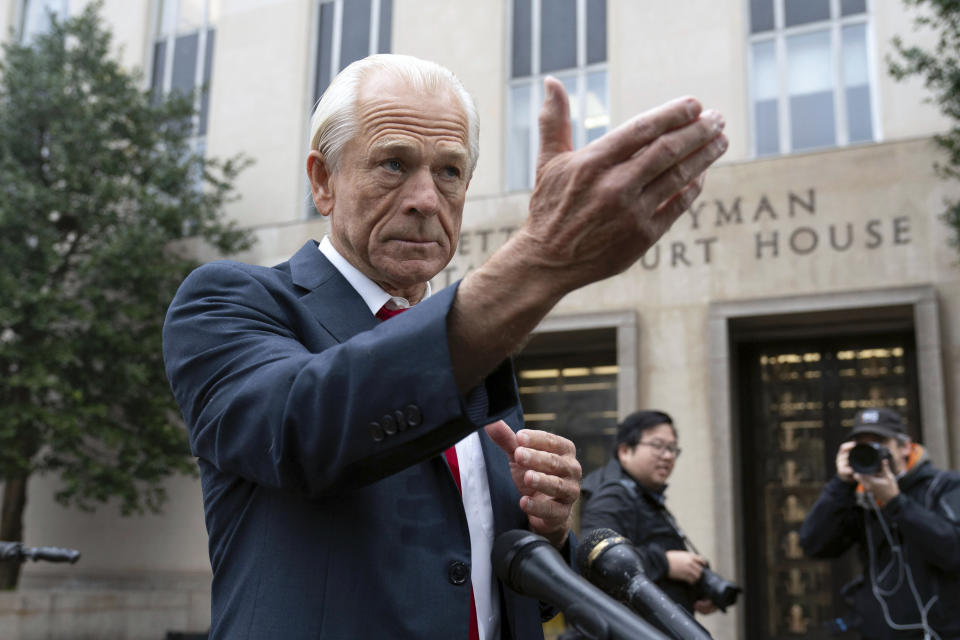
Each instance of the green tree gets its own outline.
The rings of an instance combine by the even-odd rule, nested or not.
[[[904,0],[906,6],[924,11],[914,20],[917,29],[930,28],[936,33],[937,41],[932,50],[926,50],[917,46],[906,46],[898,35],[893,41],[898,58],[887,58],[890,72],[898,81],[915,75],[922,78],[926,87],[932,94],[929,99],[953,122],[948,132],[934,136],[936,144],[945,152],[945,161],[934,164],[937,174],[948,180],[960,180],[960,0]],[[941,218],[952,230],[951,243],[960,251],[960,201],[947,199]]]
[[[78,16],[63,22],[52,19],[50,31],[26,44],[6,43],[0,59],[0,479],[4,484],[0,540],[22,540],[27,481],[32,474],[50,472],[59,476],[58,502],[88,510],[115,498],[124,514],[158,511],[166,498],[162,481],[174,473],[196,473],[165,375],[161,358],[161,329],[165,310],[178,284],[195,265],[186,246],[202,240],[224,255],[249,247],[250,236],[224,220],[223,208],[234,196],[231,182],[247,162],[239,157],[224,161],[200,158],[191,150],[193,96],[159,97],[142,90],[139,74],[126,71],[110,56],[111,35],[99,16],[100,3],[92,3]],[[15,588],[19,578],[19,564],[0,562],[0,588]],[[43,543],[56,544],[56,532],[42,532]]]

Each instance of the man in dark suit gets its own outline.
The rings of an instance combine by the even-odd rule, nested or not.
[[[270,268],[215,261],[189,275],[170,306],[163,336],[167,371],[199,461],[214,575],[211,638],[540,638],[541,606],[499,584],[491,573],[489,549],[497,533],[526,526],[569,555],[570,510],[578,495],[580,471],[571,442],[552,434],[522,428],[522,418],[509,359],[548,311],[569,291],[619,272],[634,262],[690,204],[702,186],[701,174],[726,148],[721,118],[687,97],[636,118],[580,152],[572,152],[568,104],[560,82],[548,78],[542,115],[540,169],[527,223],[506,245],[460,283],[433,294],[428,282],[448,264],[456,249],[466,191],[477,159],[478,124],[472,99],[448,70],[407,56],[375,56],[353,64],[336,78],[315,110],[307,168],[317,209],[330,220],[330,235],[319,244],[311,240],[287,262]]]

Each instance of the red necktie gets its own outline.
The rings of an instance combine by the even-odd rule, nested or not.
[[[462,488],[461,479],[459,471],[459,464],[455,446],[452,446],[443,452],[459,491],[462,497]],[[474,591],[471,584],[470,614],[468,640],[479,640],[479,633]],[[384,321],[407,310],[409,308],[401,308],[391,309],[384,305],[376,314],[377,319]]]
[[[407,310],[409,308],[388,308],[385,304],[376,314],[376,316],[379,320],[384,321],[397,315]]]

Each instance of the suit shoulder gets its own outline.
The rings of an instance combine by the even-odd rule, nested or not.
[[[183,286],[196,285],[214,282],[230,282],[239,279],[244,280],[253,279],[265,284],[273,283],[289,285],[290,280],[289,269],[286,262],[272,267],[268,267],[224,259],[213,261],[200,265],[191,272],[184,281]]]

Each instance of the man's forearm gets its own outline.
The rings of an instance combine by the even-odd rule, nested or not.
[[[448,340],[454,375],[458,389],[463,393],[476,385],[505,358],[519,351],[533,330],[568,290],[561,272],[542,265],[535,265],[523,254],[530,249],[524,238],[516,238],[509,242],[480,268],[469,273],[460,285],[456,297],[448,315]]]

